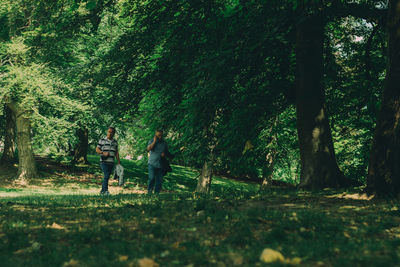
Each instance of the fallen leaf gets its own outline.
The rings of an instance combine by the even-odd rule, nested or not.
[[[171,245],[174,249],[178,249],[180,244],[180,242],[178,241],[176,242],[175,242]]]
[[[20,255],[25,253],[26,251],[27,253],[26,249],[20,249],[14,252],[15,255]]]
[[[279,252],[272,249],[267,248],[265,249],[264,249],[260,257],[260,259],[262,262],[269,263],[275,262],[277,261],[284,262],[285,259],[283,255]]]
[[[293,265],[297,265],[301,264],[301,258],[297,257],[294,257],[296,258],[288,259],[284,260],[284,263]]]
[[[66,262],[61,266],[63,267],[75,267],[80,266],[80,264],[77,260],[71,259],[70,261]]]
[[[243,260],[244,262],[243,256],[240,255],[235,253],[230,253],[229,256],[234,266],[242,266],[243,264]]]
[[[52,225],[48,226],[49,228],[63,230],[61,229],[66,229],[64,227],[54,222]]]
[[[204,240],[203,243],[204,246],[212,246],[212,241],[208,240]]]
[[[153,259],[147,258],[141,258],[143,259],[139,259],[138,262],[139,267],[159,267],[159,263],[158,265]]]
[[[128,256],[126,255],[123,255],[119,256],[118,260],[119,258],[119,261],[127,261],[128,260]]]

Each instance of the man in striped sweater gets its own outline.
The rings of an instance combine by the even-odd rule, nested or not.
[[[118,151],[118,142],[114,139],[115,131],[115,127],[109,127],[106,137],[99,140],[99,142],[96,148],[96,152],[100,155],[100,165],[102,170],[104,174],[104,177],[100,194],[103,195],[110,195],[108,188],[108,182],[114,165],[115,157],[117,158],[118,164],[120,164],[120,159]]]

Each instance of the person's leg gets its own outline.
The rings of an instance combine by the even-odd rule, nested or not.
[[[155,182],[155,193],[160,193],[162,185],[162,174],[163,170],[162,168],[158,168],[156,169]]]
[[[153,190],[155,179],[155,168],[153,167],[149,164],[148,167],[148,176],[149,174],[148,181],[148,194],[151,194]]]
[[[103,177],[102,188],[100,193],[103,193],[104,192],[105,182],[104,184],[106,177],[106,171],[107,173],[106,167],[104,163],[100,163],[100,166],[103,173]]]
[[[102,188],[101,192],[107,192],[108,190],[108,182],[112,171],[113,165],[106,164],[102,163],[102,168],[104,175],[103,183],[102,184]]]

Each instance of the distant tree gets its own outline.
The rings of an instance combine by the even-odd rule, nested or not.
[[[2,60],[0,83],[3,89],[0,93],[0,98],[8,107],[16,118],[16,136],[19,160],[18,171],[19,179],[24,180],[37,176],[37,169],[33,155],[32,140],[32,123],[38,122],[45,126],[43,132],[48,132],[51,125],[62,125],[67,117],[85,110],[86,106],[69,99],[65,92],[69,90],[67,85],[57,74],[56,66],[60,66],[68,57],[68,49],[59,49],[63,47],[68,48],[68,40],[85,20],[86,15],[79,6],[88,7],[83,2],[71,1],[57,1],[50,6],[46,1],[37,0],[28,2],[24,1],[3,1],[0,6],[5,28],[2,34],[4,41],[0,45],[0,56]]]
[[[16,150],[16,120],[15,115],[6,104],[4,107],[5,118],[4,137],[4,147],[2,156],[0,160],[0,165],[4,165],[9,166],[15,162],[16,160],[15,154]]]

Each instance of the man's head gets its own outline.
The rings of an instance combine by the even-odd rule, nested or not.
[[[155,134],[157,137],[158,138],[161,140],[163,136],[163,130],[159,129],[155,131],[157,132]]]
[[[109,127],[107,133],[107,138],[111,140],[111,138],[112,140],[115,134],[115,128],[113,127]]]

